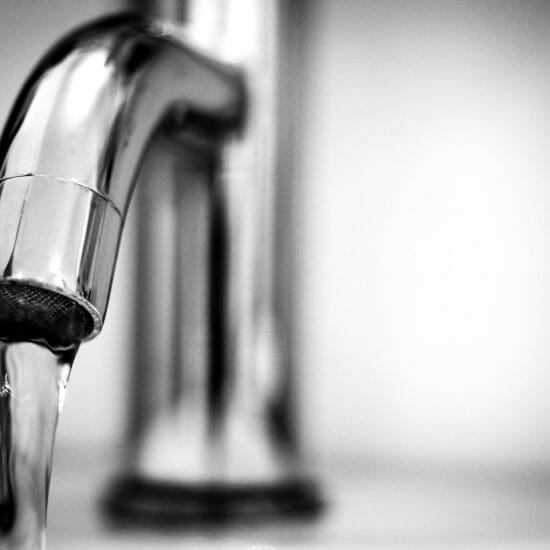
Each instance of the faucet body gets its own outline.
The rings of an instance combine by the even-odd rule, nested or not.
[[[88,315],[75,328],[68,319],[66,326],[57,326],[57,333],[67,331],[68,337],[78,340],[94,337],[101,329],[106,311],[121,233],[139,168],[154,134],[178,125],[179,139],[184,140],[186,133],[217,147],[220,135],[242,123],[244,101],[242,80],[236,72],[199,54],[168,37],[161,27],[135,18],[118,17],[106,20],[73,33],[50,52],[29,78],[14,107],[0,142],[0,272],[3,285],[28,285],[61,295],[81,307]],[[33,319],[24,319],[21,324],[31,324]]]
[[[277,263],[274,242],[282,240],[274,225],[277,192],[288,191],[288,161],[291,155],[288,127],[276,120],[288,103],[274,101],[277,91],[292,89],[292,81],[276,82],[276,2],[239,2],[243,21],[252,21],[251,45],[239,34],[226,41],[238,49],[252,47],[251,63],[228,64],[223,55],[203,54],[171,36],[163,25],[128,16],[107,19],[85,27],[68,36],[43,59],[24,86],[0,140],[0,339],[39,340],[53,347],[68,347],[98,334],[103,325],[121,235],[133,190],[138,180],[137,315],[130,426],[129,475],[123,475],[107,497],[111,513],[126,518],[195,519],[255,515],[316,513],[321,505],[314,484],[302,476],[291,417],[293,413],[288,343],[275,310],[274,296],[285,284],[283,262]],[[285,154],[286,171],[277,166],[276,146]]]

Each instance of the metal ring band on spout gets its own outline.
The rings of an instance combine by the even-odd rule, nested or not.
[[[92,338],[101,330],[106,309],[119,240],[122,228],[122,221],[120,213],[109,200],[89,188],[76,183],[50,176],[39,175],[4,178],[0,183],[0,274],[3,280],[8,280],[56,292],[74,301],[87,312],[92,320],[90,333],[84,339]]]

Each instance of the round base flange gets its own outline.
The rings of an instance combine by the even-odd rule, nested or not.
[[[262,523],[268,520],[284,518],[299,519],[312,519],[319,515],[324,506],[317,483],[307,479],[295,479],[263,484],[226,484],[212,483],[178,484],[144,479],[136,476],[124,476],[116,480],[108,490],[103,505],[108,518],[114,526],[181,527],[208,525],[223,525],[241,523]]]

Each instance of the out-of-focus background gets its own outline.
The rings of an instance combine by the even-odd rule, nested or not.
[[[332,468],[367,472],[388,464],[432,470],[446,469],[546,476],[550,469],[550,121],[550,5],[543,1],[404,1],[314,0],[305,3],[303,90],[296,183],[296,266],[300,431],[308,463],[327,472]],[[128,295],[132,285],[132,230],[126,232],[104,332],[94,342],[84,345],[76,361],[58,434],[56,460],[60,455],[116,448],[123,444],[130,351]],[[0,122],[4,122],[17,92],[34,63],[55,40],[74,25],[120,8],[115,1],[5,0],[0,5]]]

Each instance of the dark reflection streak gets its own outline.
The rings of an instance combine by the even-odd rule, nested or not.
[[[11,460],[12,438],[11,394],[9,385],[6,355],[8,348],[0,343],[0,534],[5,535],[9,533],[14,527],[16,516],[15,498],[13,489]]]
[[[227,314],[229,305],[228,298],[228,233],[228,223],[224,193],[216,179],[215,158],[210,165],[211,173],[211,186],[209,190],[211,205],[211,218],[209,252],[209,338],[209,354],[208,387],[207,393],[210,425],[209,429],[212,436],[220,432],[225,404],[226,392],[228,387],[230,375],[227,354]]]

